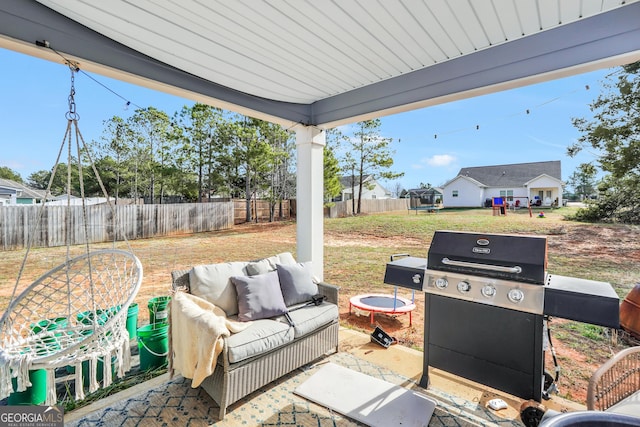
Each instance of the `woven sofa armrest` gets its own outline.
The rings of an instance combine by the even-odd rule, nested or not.
[[[614,355],[598,369],[594,373],[589,382],[587,392],[587,408],[590,410],[597,410],[604,411],[633,394],[640,389],[640,346],[635,346],[623,350]]]
[[[318,287],[319,293],[325,296],[327,301],[333,303],[337,305],[338,303],[338,296],[340,287],[330,284],[322,282],[317,283]]]
[[[189,276],[190,268],[185,270],[175,270],[171,272],[172,282],[172,290],[176,290],[181,287],[185,287],[188,293],[190,291],[190,287]]]

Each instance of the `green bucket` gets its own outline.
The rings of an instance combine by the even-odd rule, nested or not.
[[[157,323],[143,326],[137,329],[137,333],[140,361],[140,371],[146,371],[167,366],[168,344],[168,329],[169,325],[165,323]]]
[[[126,328],[129,334],[130,340],[137,339],[137,324],[139,308],[137,303],[133,303],[129,306],[128,310],[126,322]]]
[[[22,392],[12,392],[9,396],[7,402],[8,405],[40,405],[44,403],[46,399],[47,385],[47,374],[45,369],[29,370],[29,378],[32,384],[32,385]],[[13,391],[17,389],[17,378],[12,378]]]
[[[109,317],[109,312],[105,310],[99,309],[94,312],[90,310],[82,312],[77,315],[77,320],[83,324],[87,325],[91,325],[95,323],[99,326],[103,325],[108,321]]]
[[[58,318],[47,319],[31,325],[32,331],[37,334],[43,331],[54,331],[67,326],[67,318],[63,317],[56,317]],[[58,333],[51,337],[42,338],[42,344],[37,344],[36,349],[36,353],[39,355],[44,355],[52,353],[60,349],[59,337],[63,334]]]
[[[82,364],[83,383],[84,387],[89,387],[90,379],[90,361],[85,359]],[[104,358],[100,356],[97,360],[97,364],[96,379],[100,385],[102,384],[104,377]],[[113,355],[111,359],[111,364],[112,378],[114,378],[117,370],[117,358]]]
[[[171,297],[169,296],[159,296],[161,297],[156,297],[149,300],[148,305],[150,317],[150,324],[159,323],[167,323],[168,321],[169,308],[168,305],[170,301]]]

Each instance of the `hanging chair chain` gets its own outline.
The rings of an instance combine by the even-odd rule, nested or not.
[[[69,62],[68,61],[68,65],[71,72],[71,80],[70,93],[68,98],[69,110],[66,114],[66,119],[76,121],[80,118],[76,110],[75,95],[75,74],[79,69],[76,64]]]

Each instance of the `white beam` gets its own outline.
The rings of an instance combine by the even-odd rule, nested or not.
[[[311,261],[314,275],[318,280],[322,281],[324,277],[323,266],[323,222],[324,218],[323,197],[323,176],[324,172],[323,151],[326,144],[326,135],[324,131],[316,127],[300,125],[294,128],[296,132],[297,158],[297,194],[296,198],[297,230],[297,258],[299,262]]]

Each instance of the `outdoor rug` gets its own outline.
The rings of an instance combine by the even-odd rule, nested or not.
[[[65,427],[97,426],[156,427],[188,426],[192,427],[209,426],[231,427],[242,426],[347,427],[364,425],[314,403],[294,393],[296,389],[328,362],[404,387],[424,392],[413,380],[358,358],[349,353],[341,352],[325,358],[316,363],[305,366],[260,389],[230,406],[224,420],[218,421],[218,406],[203,390],[190,388],[191,380],[177,377],[161,385],[72,421],[65,420]],[[522,425],[511,420],[500,418],[479,404],[430,388],[427,394],[438,402],[428,426],[444,426],[493,425],[510,427]]]

